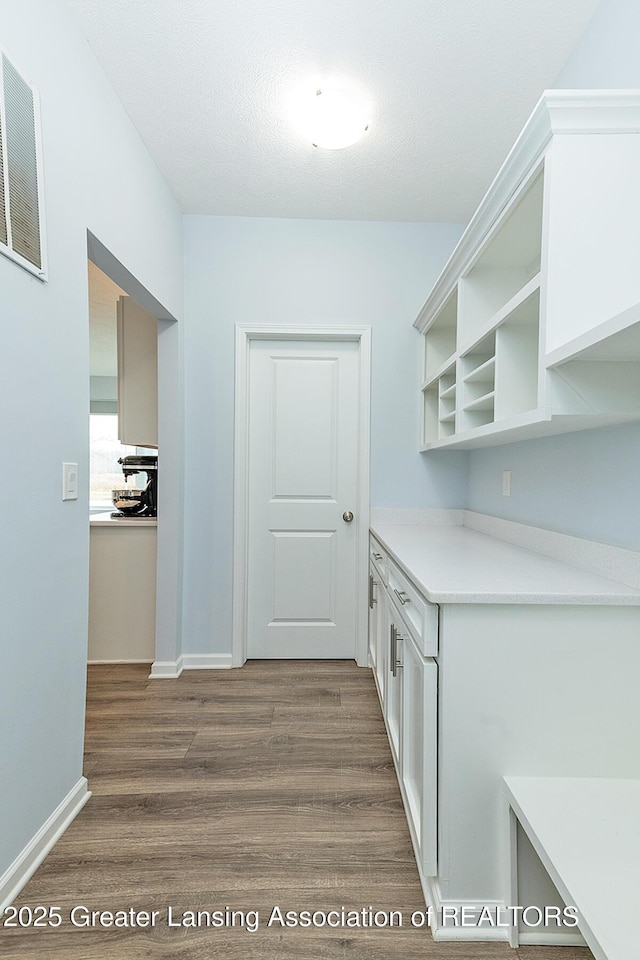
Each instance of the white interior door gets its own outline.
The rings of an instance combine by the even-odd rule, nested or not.
[[[354,659],[356,642],[358,526],[367,519],[358,517],[359,343],[355,341],[252,340],[249,347],[249,384],[247,624],[247,654],[249,658],[271,658]],[[342,519],[349,511],[355,515],[351,523]]]

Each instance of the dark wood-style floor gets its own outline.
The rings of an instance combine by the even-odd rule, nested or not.
[[[285,929],[265,924],[275,904],[286,910],[400,910],[407,924],[412,911],[425,910],[414,857],[371,672],[348,662],[249,662],[242,670],[189,672],[176,681],[148,681],[148,667],[89,667],[85,770],[93,796],[20,895],[18,905],[60,906],[64,922],[59,929],[0,930],[0,956],[34,960],[139,960],[146,958],[238,960],[415,960],[589,960],[590,951],[578,948],[509,948],[506,944],[435,943],[428,931],[415,929]],[[160,911],[154,928],[75,928],[69,921],[69,912],[78,905],[99,911]],[[169,905],[176,921],[187,911],[259,911],[261,926],[253,934],[241,926],[221,928],[170,928],[166,921]]]

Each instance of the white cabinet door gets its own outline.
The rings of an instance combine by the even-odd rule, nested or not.
[[[370,660],[380,700],[384,708],[384,695],[385,673],[387,661],[386,638],[386,594],[385,587],[375,566],[371,563],[370,570],[369,645]]]
[[[387,641],[387,666],[385,678],[384,712],[391,748],[398,772],[400,772],[401,754],[402,721],[402,672],[403,638],[401,630],[402,621],[395,610],[393,603],[387,602],[387,627],[386,633]]]
[[[435,660],[422,657],[411,640],[406,639],[403,646],[401,775],[407,815],[414,837],[417,858],[424,876],[435,876],[437,872],[437,665]]]
[[[385,682],[388,660],[388,648],[387,639],[388,635],[387,618],[387,607],[386,590],[384,584],[378,574],[377,581],[377,620],[376,643],[375,676],[381,703],[384,710],[385,696]]]
[[[134,300],[128,297],[119,297],[117,315],[118,399],[118,430],[120,442],[127,445],[158,448],[158,418],[157,319],[148,313]]]
[[[370,563],[369,578],[369,656],[370,664],[375,673],[377,660],[378,644],[378,611],[380,590],[380,586],[374,566]]]

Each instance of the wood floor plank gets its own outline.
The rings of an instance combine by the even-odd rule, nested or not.
[[[193,727],[187,730],[161,729],[147,729],[143,738],[138,735],[138,731],[132,730],[130,725],[123,721],[117,736],[114,736],[112,731],[93,731],[87,735],[85,746],[85,760],[93,761],[99,757],[115,756],[120,757],[126,754],[131,758],[181,758],[185,756],[195,736],[196,731]]]
[[[270,791],[311,791],[331,777],[342,793],[379,790],[380,771],[390,769],[383,761],[373,764],[340,762],[333,759],[315,760],[307,756],[291,754],[263,756],[256,752],[253,756],[226,756],[211,759],[187,754],[184,759],[129,759],[116,761],[111,769],[102,771],[99,761],[93,760],[94,768],[91,774],[91,786],[94,796],[139,794],[151,791],[163,793],[186,793],[200,790],[210,792],[220,797],[229,795],[236,799],[250,791],[264,791],[266,785]],[[391,782],[389,788],[398,800],[399,794]]]
[[[60,929],[0,929],[0,958],[30,960],[253,960],[556,960],[584,960],[590,952],[567,953],[565,949],[527,948],[514,952],[504,943],[435,943],[427,930],[411,927],[408,917],[425,908],[412,847],[371,672],[344,661],[250,661],[241,670],[191,671],[172,681],[148,681],[149,665],[91,665],[88,670],[85,770],[94,795],[20,894],[17,905],[58,904],[65,920]],[[328,911],[337,909],[399,911],[406,920],[402,928],[284,928],[266,923],[274,905],[286,910]],[[97,911],[158,910],[156,927],[73,927],[68,916],[80,904]],[[186,911],[259,911],[260,925],[254,933],[241,926],[219,928],[168,926],[168,907],[179,917]]]

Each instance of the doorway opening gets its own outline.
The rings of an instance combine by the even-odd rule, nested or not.
[[[155,659],[157,553],[157,394],[157,319],[146,312],[90,260],[88,264],[90,366],[89,452],[90,498],[90,534],[88,664],[141,663],[150,667]]]
[[[181,659],[181,633],[182,581],[180,568],[182,551],[182,434],[183,430],[181,372],[181,326],[176,319],[110,251],[88,230],[87,241],[89,269],[99,271],[111,284],[111,293],[117,291],[153,319],[157,357],[157,397],[155,413],[157,435],[150,437],[146,426],[144,436],[134,435],[128,445],[139,448],[141,456],[154,454],[154,448],[161,450],[161,460],[158,464],[156,550],[150,578],[155,595],[147,620],[155,613],[155,624],[148,655],[152,657],[151,677],[170,677],[179,675]],[[134,390],[127,402],[135,411],[137,402]],[[122,470],[123,487],[126,479]]]

